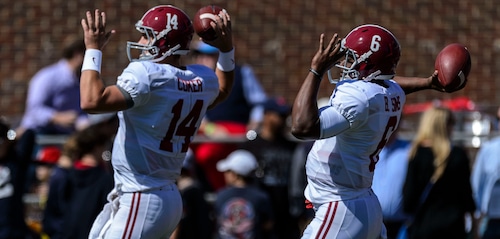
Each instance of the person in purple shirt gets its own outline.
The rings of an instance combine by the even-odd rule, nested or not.
[[[26,129],[32,129],[41,134],[68,134],[74,132],[77,126],[85,123],[87,114],[82,111],[80,107],[79,79],[85,48],[83,38],[68,40],[62,51],[62,56],[60,60],[39,70],[33,77],[30,82],[27,96],[25,112],[18,130],[18,136]]]

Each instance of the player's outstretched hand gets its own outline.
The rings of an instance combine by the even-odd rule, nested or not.
[[[439,73],[436,69],[431,76],[429,78],[431,83],[431,87],[430,88],[441,92],[452,93],[458,91],[462,89],[466,86],[466,84],[462,84],[460,87],[452,89],[443,87],[439,81],[438,76]]]
[[[214,40],[209,41],[204,39],[203,41],[210,45],[211,45],[217,48],[222,52],[230,52],[233,48],[232,34],[231,21],[230,15],[228,13],[224,8],[216,17],[216,21],[210,23],[216,32],[217,36]]]
[[[438,72],[436,69],[430,77],[429,75],[430,88],[441,92],[446,92],[445,88],[440,85],[438,77]]]
[[[89,11],[86,12],[86,20],[85,18],[81,20],[81,23],[84,34],[84,38],[85,44],[87,49],[97,49],[102,50],[108,42],[111,37],[115,32],[115,30],[113,30],[106,32],[105,28],[106,26],[106,16],[105,12],[101,12],[97,9],[96,9],[93,17],[91,12]]]
[[[336,32],[331,39],[327,46],[324,45],[324,41],[325,35],[323,34],[320,35],[319,49],[318,50],[312,59],[311,64],[311,69],[316,70],[321,76],[328,70],[335,65],[344,54],[344,53],[341,49],[341,39]]]

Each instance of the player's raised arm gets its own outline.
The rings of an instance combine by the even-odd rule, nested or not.
[[[106,32],[106,14],[96,9],[93,14],[89,11],[86,12],[86,17],[80,21],[84,34],[84,38],[86,49],[80,82],[80,91],[81,95],[80,104],[82,109],[87,112],[92,113],[115,111],[122,110],[128,108],[126,98],[117,86],[105,86],[100,76],[102,57],[102,50],[108,42],[110,38],[116,31],[113,30]]]
[[[219,56],[216,69],[216,74],[218,78],[219,86],[219,94],[212,104],[208,108],[212,108],[227,98],[231,91],[233,85],[234,79],[234,71],[235,65],[234,48],[232,38],[231,20],[229,15],[226,10],[222,10],[216,18],[216,22],[211,22],[211,25],[216,32],[217,36],[214,40],[203,39],[204,42],[217,48],[220,50]]]
[[[295,137],[303,139],[315,139],[319,138],[320,134],[319,116],[317,102],[317,96],[319,87],[324,73],[334,65],[343,54],[340,51],[340,39],[337,34],[333,36],[327,46],[324,45],[324,34],[321,34],[320,39],[319,48],[311,62],[311,67],[295,99],[292,110],[292,133]]]

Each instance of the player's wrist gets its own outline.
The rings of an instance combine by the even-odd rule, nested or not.
[[[226,52],[220,52],[219,55],[217,63],[217,68],[222,71],[225,72],[229,72],[234,70],[235,69],[234,50],[234,46],[230,51]]]
[[[318,71],[312,68],[310,68],[309,71],[311,73],[317,78],[321,80],[323,76],[323,74],[318,72]]]
[[[84,58],[81,70],[82,72],[86,70],[93,70],[99,72],[97,73],[101,73],[101,72],[102,52],[100,50],[96,49],[87,49],[85,52]]]

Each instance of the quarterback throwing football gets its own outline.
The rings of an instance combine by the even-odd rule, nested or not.
[[[336,33],[328,44],[324,44],[324,33],[320,38],[319,49],[312,59],[310,69],[296,97],[292,112],[292,134],[298,138],[316,140],[307,158],[306,169],[308,183],[304,193],[307,200],[311,202],[315,210],[315,216],[303,233],[303,239],[320,238],[324,239],[345,238],[368,239],[385,238],[385,228],[382,221],[382,211],[377,198],[371,189],[372,180],[379,153],[400,123],[403,108],[406,98],[406,94],[425,89],[445,90],[437,84],[437,70],[428,78],[404,77],[395,77],[395,70],[400,57],[400,46],[395,36],[389,31],[381,26],[368,24],[355,28],[342,40]],[[318,110],[317,103],[318,90],[324,73],[330,70],[335,65],[342,70],[341,78],[331,96],[328,105]]]
[[[101,78],[101,51],[115,31],[106,31],[106,14],[96,9],[94,13],[88,12],[81,22],[86,48],[80,84],[82,109],[91,113],[117,111],[119,119],[119,128],[113,145],[112,162],[114,173],[115,187],[108,197],[109,202],[96,219],[88,238],[168,238],[175,228],[181,217],[182,211],[182,200],[175,183],[180,173],[183,161],[191,141],[196,133],[207,108],[216,104],[227,97],[233,85],[234,54],[229,14],[224,11],[220,12],[212,26],[217,33],[217,39],[206,42],[221,50],[216,71],[201,65],[181,65],[180,56],[187,54],[194,30],[190,19],[182,10],[171,5],[161,5],[149,9],[137,23],[135,27],[141,35],[139,42],[127,42],[127,52],[131,62],[118,77],[115,85],[105,86]]]

